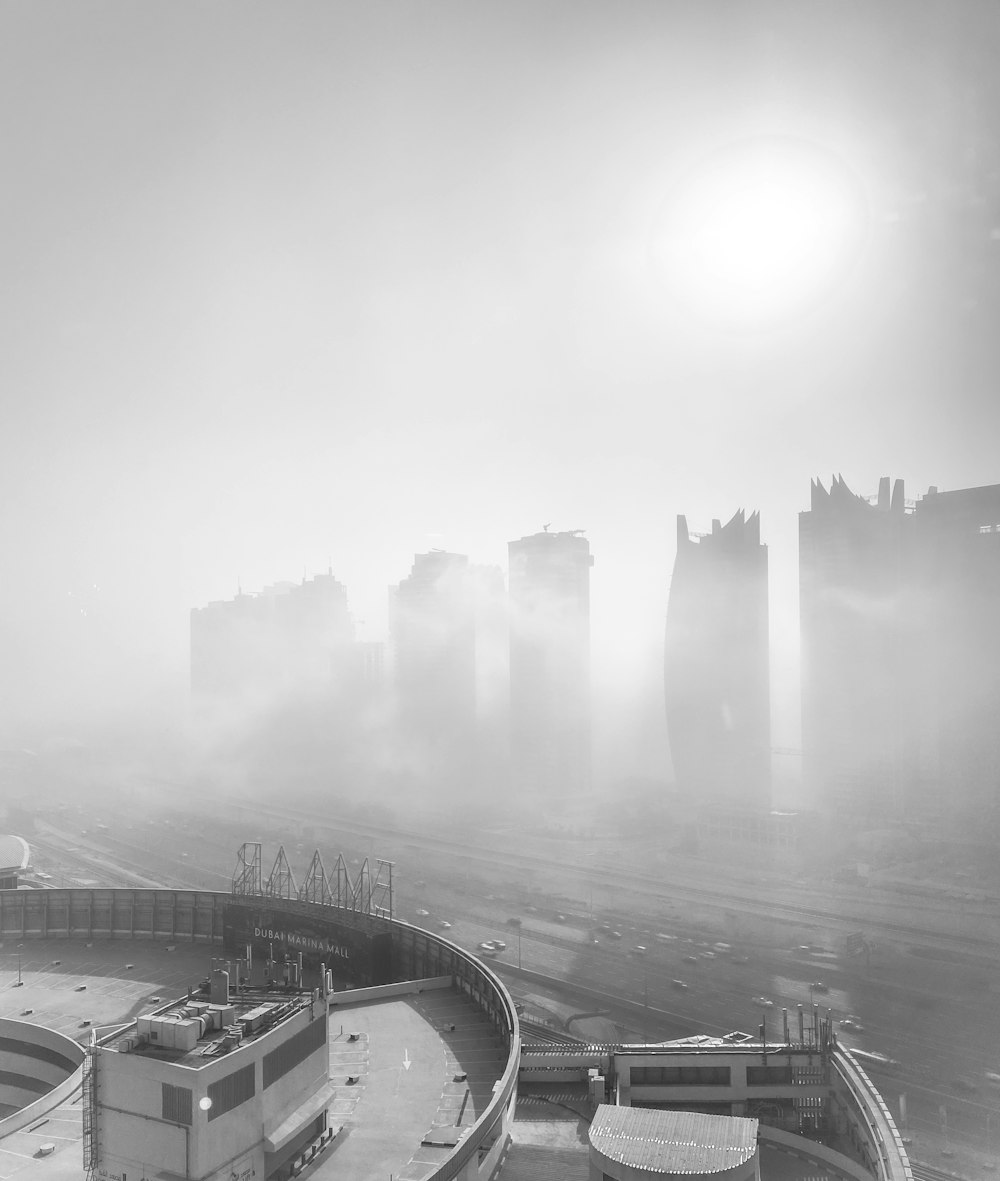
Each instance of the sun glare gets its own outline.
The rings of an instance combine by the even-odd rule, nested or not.
[[[856,178],[836,156],[807,142],[787,139],[760,139],[727,148],[703,160],[679,179],[660,210],[652,241],[653,262],[673,297],[701,317],[733,326],[766,326],[782,321],[811,306],[830,292],[856,259],[866,228],[865,202]]]

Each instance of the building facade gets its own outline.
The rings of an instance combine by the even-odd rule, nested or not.
[[[770,705],[767,547],[761,544],[759,514],[746,517],[741,509],[724,525],[714,519],[709,535],[691,535],[684,515],[677,518],[677,550],[668,600],[664,660],[666,713],[671,752],[678,788],[700,807],[760,811],[770,807]]]
[[[474,589],[468,556],[439,550],[415,555],[409,576],[390,590],[390,638],[396,706],[397,735],[404,758],[417,773],[439,782],[451,783],[470,774],[475,741],[476,694],[476,642]]]
[[[299,583],[277,583],[256,594],[239,593],[233,600],[210,602],[206,607],[192,610],[190,634],[191,682],[193,699],[200,706],[274,700],[293,693],[327,687],[347,665],[355,635],[344,586],[330,572]]]
[[[935,487],[915,502],[905,500],[903,480],[881,479],[877,497],[870,500],[852,493],[840,476],[828,490],[813,480],[810,510],[799,517],[803,770],[818,807],[876,820],[938,816],[966,827],[996,826],[1000,784],[1000,744],[996,724],[1000,702],[1000,643],[991,616],[1000,591],[1000,485],[940,493]]]
[[[126,1181],[150,1176],[186,1178],[195,1181],[266,1178],[275,1174],[300,1148],[324,1135],[330,1101],[328,1031],[326,999],[317,993],[274,999],[273,995],[221,1004],[190,1002],[169,1012],[138,1018],[137,1025],[108,1045],[90,1047],[84,1075],[85,1133],[85,1164],[93,1178]]]
[[[588,542],[581,531],[543,532],[509,542],[510,666],[510,738],[513,787],[521,795],[541,793],[541,798],[579,795],[590,790],[591,768],[590,633],[590,572],[593,562]]]

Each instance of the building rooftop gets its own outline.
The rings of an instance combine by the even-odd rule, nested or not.
[[[704,1174],[722,1172],[735,1168],[751,1160],[757,1150],[758,1120],[685,1111],[673,1111],[600,1105],[590,1127],[590,1144],[606,1157],[634,1168],[667,1174]]]
[[[30,849],[28,844],[23,838],[13,835],[0,835],[0,871],[7,870],[22,870],[27,868],[30,860]]]
[[[322,1004],[312,992],[297,990],[291,993],[260,990],[245,990],[226,1003],[210,1003],[207,994],[200,993],[159,1005],[137,1016],[136,1025],[123,1031],[122,1035],[108,1045],[117,1052],[129,1052],[191,1067],[203,1066],[236,1048],[261,1037],[299,1011],[312,1004]]]
[[[341,993],[330,1013],[330,1126],[339,1130],[323,1155],[310,1166],[313,1181],[348,1176],[354,1181],[383,1181],[388,1175],[422,1177],[449,1154],[489,1105],[506,1063],[506,1050],[489,1021],[473,1000],[456,987],[434,987],[409,995],[353,1003]],[[188,943],[166,944],[143,940],[29,940],[18,946],[8,941],[0,954],[0,1015],[55,1028],[85,1043],[95,1028],[101,1037],[122,1021],[166,1007],[167,998],[184,996],[187,982],[200,980],[206,966],[206,946]],[[0,1140],[0,1178],[17,1174],[18,1181],[78,1181],[82,1171],[82,1117],[79,1092],[38,1121]],[[49,1140],[57,1146],[51,1155],[41,1155],[38,1149]],[[24,983],[20,990],[10,987],[18,977],[19,957]],[[286,996],[278,990],[265,999],[284,1002]]]

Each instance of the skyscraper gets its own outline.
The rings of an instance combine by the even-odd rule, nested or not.
[[[453,781],[470,773],[475,742],[476,700],[476,644],[474,587],[467,556],[438,550],[415,555],[410,575],[390,591],[390,624],[398,729],[404,758],[414,771],[438,781]]]
[[[842,477],[834,477],[828,493],[817,479],[812,482],[810,510],[799,515],[802,743],[804,779],[815,805],[852,816],[901,814],[903,807],[904,787],[906,662],[912,655],[911,621],[904,612],[910,515],[905,504],[903,482],[897,479],[890,495],[890,478],[882,478],[875,504],[851,492]]]
[[[668,601],[664,661],[668,735],[678,789],[696,805],[765,810],[770,806],[770,730],[768,624],[768,548],[761,544],[759,516],[756,512],[746,519],[741,509],[724,525],[713,519],[711,534],[691,536],[685,516],[677,517],[677,550]]]
[[[1000,485],[941,492],[934,488],[917,501],[913,515],[914,556],[911,562],[911,595],[917,599],[910,612],[922,625],[913,642],[920,675],[913,678],[908,705],[915,723],[912,761],[911,812],[947,814],[959,820],[967,831],[1000,833],[1000,629],[997,625],[997,608],[1000,601]]]
[[[509,542],[510,657],[510,722],[511,764],[515,790],[565,798],[588,790],[590,783],[591,749],[589,580],[593,561],[587,539],[578,531],[552,533],[546,531]]]
[[[874,504],[850,492],[842,478],[835,478],[828,493],[814,480],[810,512],[800,513],[800,579],[802,655],[802,717],[804,772],[819,805],[874,819],[937,814],[970,828],[996,824],[1000,785],[1000,637],[994,622],[1000,591],[1000,485],[946,492],[934,488],[914,503],[905,500],[903,482],[882,478]]]
[[[241,592],[232,600],[210,602],[207,607],[191,610],[191,687],[196,704],[252,705],[276,700],[290,693],[326,688],[336,676],[355,635],[344,586],[330,572],[299,583],[279,582],[254,595]]]

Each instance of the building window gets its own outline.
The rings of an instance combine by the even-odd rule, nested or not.
[[[212,1121],[251,1098],[255,1093],[255,1069],[253,1063],[224,1077],[208,1086],[207,1095],[211,1102],[207,1120]]]
[[[748,1066],[747,1071],[747,1086],[769,1086],[790,1085],[793,1080],[791,1066]]]
[[[730,1067],[721,1067],[675,1066],[673,1067],[632,1067],[629,1075],[631,1086],[684,1086],[689,1085],[730,1086]]]
[[[263,1060],[263,1087],[266,1089],[288,1072],[326,1044],[326,1018],[317,1018],[290,1038],[275,1050],[266,1055]]]
[[[166,1121],[188,1125],[192,1125],[192,1117],[193,1105],[191,1089],[162,1083],[162,1119]]]

